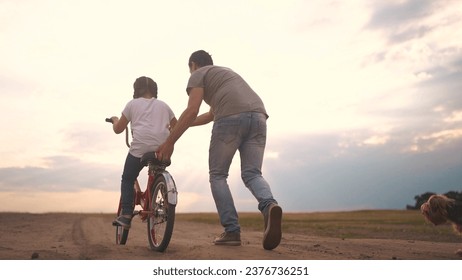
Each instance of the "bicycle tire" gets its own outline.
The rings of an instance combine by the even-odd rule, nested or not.
[[[121,245],[125,245],[127,241],[128,237],[129,229],[119,225],[115,225],[116,240],[116,244]],[[119,201],[119,205],[116,218],[122,214],[122,210],[121,199]]]
[[[168,192],[167,185],[164,177],[159,175],[152,187],[152,196],[150,206],[151,213],[148,219],[147,228],[148,238],[151,250],[161,252],[165,251],[170,241],[172,236],[175,218],[175,205],[169,203],[167,198]]]

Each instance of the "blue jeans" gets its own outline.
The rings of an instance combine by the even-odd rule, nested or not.
[[[241,177],[245,185],[258,201],[258,208],[262,213],[267,205],[272,202],[277,203],[273,196],[269,185],[263,177],[261,172],[264,152],[266,143],[266,117],[263,113],[247,112],[222,118],[214,122],[209,151],[209,177],[212,194],[214,199],[221,223],[226,232],[235,232],[240,231],[240,226],[238,220],[238,216],[227,180],[231,163],[236,151],[239,150],[241,162]]]
[[[134,183],[144,166],[141,164],[140,159],[128,153],[126,159],[122,176],[121,187],[121,197],[122,211],[122,215],[132,215],[134,210]]]

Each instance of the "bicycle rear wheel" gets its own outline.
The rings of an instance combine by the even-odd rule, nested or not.
[[[128,237],[129,229],[125,228],[124,227],[117,224],[112,224],[115,226],[116,230],[116,244],[121,245],[125,245],[127,241]],[[117,215],[116,217],[120,216],[122,213],[121,199],[120,199],[118,208]]]
[[[152,195],[150,209],[152,212],[149,217],[147,225],[148,237],[149,243],[152,250],[162,252],[167,248],[172,236],[175,217],[175,205],[168,203],[167,195],[168,195],[167,185],[163,176],[159,176],[156,180],[152,188]]]

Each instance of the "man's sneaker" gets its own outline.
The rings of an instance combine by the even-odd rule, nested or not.
[[[120,226],[121,226],[128,229],[131,225],[131,218],[127,217],[123,215],[120,215],[122,216],[118,216],[113,222],[113,225]]]
[[[280,243],[282,236],[282,230],[281,226],[282,220],[282,208],[278,205],[272,202],[266,209],[264,213],[265,225],[265,229],[263,239],[263,247],[267,250],[271,250],[277,247]]]
[[[215,238],[216,239],[212,242],[216,245],[237,246],[241,246],[240,232],[223,232],[219,237]]]

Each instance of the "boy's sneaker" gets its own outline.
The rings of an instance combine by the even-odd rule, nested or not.
[[[120,216],[119,216],[113,221],[113,225],[118,225],[128,229],[131,225],[131,216],[130,218],[123,215]]]
[[[263,239],[263,247],[267,250],[271,250],[277,247],[280,243],[282,236],[282,229],[281,225],[282,221],[282,208],[278,205],[272,202],[265,210],[264,215],[265,225],[265,229]]]
[[[240,246],[241,245],[240,232],[223,232],[219,237],[215,238],[216,239],[212,242],[216,245],[236,246]]]

